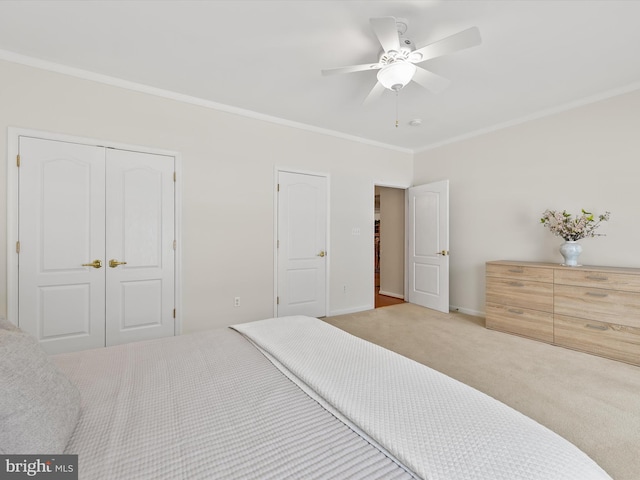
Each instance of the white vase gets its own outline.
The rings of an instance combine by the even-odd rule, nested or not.
[[[581,245],[576,241],[566,241],[560,248],[560,252],[564,258],[564,266],[580,266],[578,263],[578,258],[582,251]]]

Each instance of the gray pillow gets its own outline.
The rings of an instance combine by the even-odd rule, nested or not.
[[[59,454],[63,453],[78,420],[80,412],[80,396],[78,390],[51,361],[35,339],[6,320],[0,320],[0,454]]]

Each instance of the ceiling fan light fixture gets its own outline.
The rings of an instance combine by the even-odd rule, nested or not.
[[[396,61],[385,66],[378,72],[377,77],[378,81],[386,88],[394,91],[398,91],[411,81],[416,71],[416,66],[409,62],[403,61]]]

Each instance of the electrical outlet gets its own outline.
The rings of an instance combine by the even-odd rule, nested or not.
[[[235,297],[234,298],[234,307],[239,307],[240,305],[240,298],[241,297],[237,296]]]

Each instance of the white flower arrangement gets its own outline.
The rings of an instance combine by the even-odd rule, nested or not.
[[[601,222],[610,220],[610,212],[606,212],[596,218],[593,214],[582,209],[580,216],[576,216],[575,218],[564,210],[562,212],[550,210],[544,212],[540,222],[551,231],[554,235],[562,237],[566,241],[576,241],[581,239],[605,235],[595,233]]]

